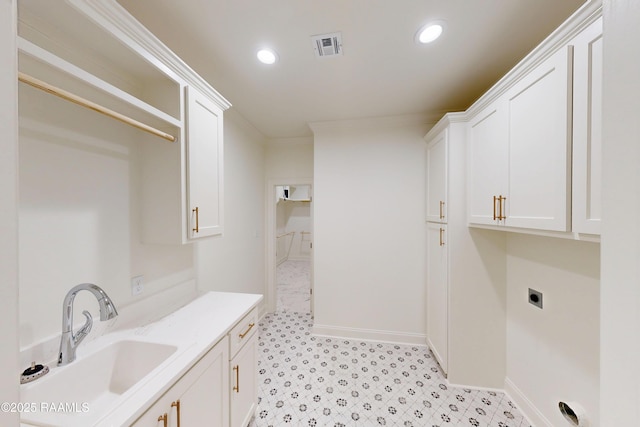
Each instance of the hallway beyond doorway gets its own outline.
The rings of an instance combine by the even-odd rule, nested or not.
[[[276,269],[277,297],[277,311],[295,312],[300,313],[310,313],[310,260],[286,260],[278,265]]]

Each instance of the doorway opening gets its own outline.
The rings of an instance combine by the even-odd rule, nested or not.
[[[313,246],[312,197],[312,187],[310,182],[284,181],[270,185],[270,200],[268,210],[269,229],[268,248],[268,271],[269,277],[267,295],[268,310],[282,312],[313,313],[313,275],[312,250]]]

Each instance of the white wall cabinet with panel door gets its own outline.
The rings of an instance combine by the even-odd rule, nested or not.
[[[508,181],[509,189],[504,206],[505,226],[557,231],[570,231],[571,177],[571,139],[572,51],[571,46],[565,46],[544,61],[512,87],[505,95],[508,121],[509,155]]]
[[[427,181],[426,186],[427,190],[426,197],[426,221],[446,223],[447,219],[447,172],[448,160],[447,156],[448,148],[448,130],[445,129],[435,137],[427,146]]]
[[[137,420],[132,427],[175,427],[194,426],[229,427],[229,401],[228,386],[229,382],[228,367],[229,344],[227,336],[220,341]]]
[[[522,231],[570,237],[569,232],[598,235],[601,212],[601,158],[602,26],[599,9],[595,6],[585,10],[583,18],[576,15],[516,67],[469,109],[469,192],[468,223],[472,226],[504,226],[506,230]]]
[[[564,47],[539,65],[514,85],[501,97],[472,117],[469,124],[470,159],[469,164],[469,223],[557,231],[569,231],[570,196],[571,100],[571,48]]]
[[[178,144],[171,145],[143,144],[141,157],[142,169],[143,243],[184,244],[203,237],[219,235],[223,233],[223,109],[219,103],[214,102],[214,98],[192,86],[184,86],[182,99],[184,107],[184,124],[183,137]]]
[[[222,234],[223,230],[223,111],[210,99],[191,87],[186,86],[186,111],[187,163],[188,210],[189,220],[188,234],[191,239],[196,238]]]
[[[572,232],[599,235],[601,226],[602,136],[602,84],[603,62],[602,17],[591,24],[570,42],[574,50],[573,113],[573,155]]]
[[[507,111],[504,101],[500,99],[487,106],[470,119],[468,136],[469,142],[469,182],[468,186],[469,222],[474,224],[495,225],[503,224],[504,203],[509,191],[508,182],[508,161],[509,149]]]

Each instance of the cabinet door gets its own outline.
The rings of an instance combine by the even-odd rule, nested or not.
[[[447,223],[447,219],[447,174],[448,168],[447,164],[448,160],[448,130],[445,129],[430,142],[427,147],[427,181],[426,186],[427,190],[426,199],[426,221],[439,222]]]
[[[230,383],[231,427],[243,427],[247,425],[254,413],[257,403],[257,335],[254,335],[243,347],[231,361],[230,371],[231,377]]]
[[[506,203],[506,225],[516,227],[561,231],[568,231],[570,207],[570,172],[571,128],[572,54],[570,46],[561,49],[537,67],[509,90],[506,95],[508,114],[509,150],[509,193]]]
[[[215,346],[207,355],[206,368],[199,376],[180,396],[180,416],[181,426],[229,427],[228,396],[228,345],[225,341]],[[174,407],[173,416],[177,415]],[[177,423],[169,425],[177,427]]]
[[[137,427],[165,427],[163,418],[166,414],[166,427],[188,426],[229,427],[229,396],[228,392],[229,380],[228,371],[229,349],[228,339],[225,337],[201,359],[138,419],[132,426]]]
[[[427,223],[427,329],[427,343],[446,375],[447,372],[448,350],[448,266],[447,243],[447,224]]]
[[[601,215],[602,147],[602,82],[603,62],[602,17],[581,32],[571,43],[574,49],[573,116],[573,156],[572,231],[580,233],[600,234]]]
[[[223,227],[223,112],[211,100],[190,87],[186,87],[187,109],[186,113],[187,123],[187,174],[188,198],[187,202],[189,214],[188,234],[190,238],[196,238],[222,234]]]
[[[500,220],[495,220],[496,208],[494,197],[508,197],[508,126],[505,107],[503,100],[498,100],[474,116],[469,123],[469,179],[468,184],[469,224],[499,224]]]

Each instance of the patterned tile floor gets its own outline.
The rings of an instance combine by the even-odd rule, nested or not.
[[[520,427],[529,425],[521,414],[503,393],[452,387],[448,385],[426,346],[399,345],[312,336],[311,331],[312,320],[309,313],[278,312],[265,316],[260,324],[259,335],[258,390],[259,404],[251,427],[362,426],[465,426]]]
[[[277,266],[276,271],[277,295],[277,311],[306,312],[310,312],[310,261],[306,260],[286,260]]]

